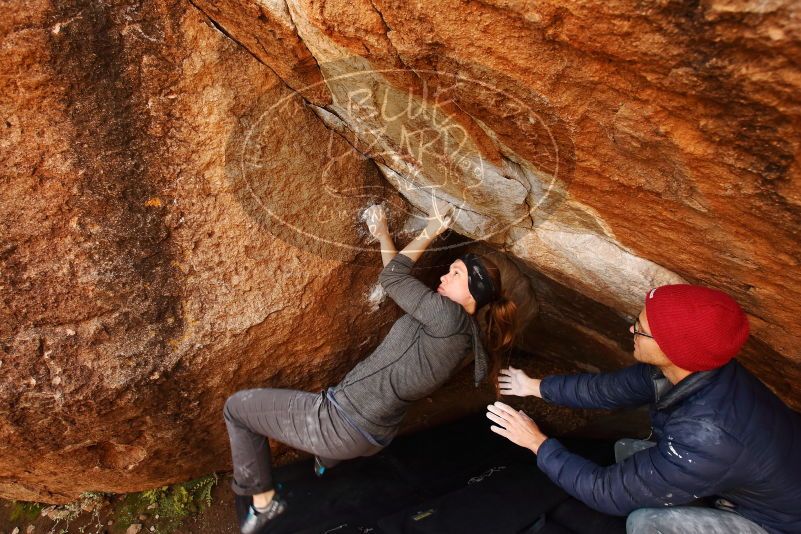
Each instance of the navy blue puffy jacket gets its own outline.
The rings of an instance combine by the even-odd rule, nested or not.
[[[670,389],[659,369],[643,363],[612,373],[545,377],[541,384],[542,398],[552,403],[579,408],[613,408],[651,404],[652,433],[658,445],[637,453],[619,464],[603,467],[570,452],[557,439],[549,438],[539,447],[538,467],[564,490],[594,509],[613,515],[625,515],[639,508],[686,504],[699,497],[720,496],[734,503],[738,513],[774,533],[801,533],[801,415],[791,410],[756,378],[734,360],[722,368],[690,375]]]

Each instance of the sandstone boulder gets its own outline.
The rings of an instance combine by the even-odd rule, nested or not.
[[[57,503],[72,500],[82,491],[126,492],[160,486],[226,468],[230,461],[221,410],[226,397],[239,388],[272,385],[318,389],[336,379],[379,342],[398,310],[372,297],[381,260],[375,252],[369,253],[358,209],[379,198],[395,208],[397,225],[409,217],[403,201],[381,178],[374,165],[321,123],[301,98],[261,63],[211,25],[199,11],[186,2],[117,3],[77,2],[18,4],[3,21],[2,135],[0,212],[0,496]],[[292,223],[315,229],[324,211],[346,210],[350,218],[329,218],[324,227],[333,244],[315,249],[315,242],[280,240],[281,227]],[[322,177],[342,187],[370,191],[359,198],[322,194]],[[277,221],[258,203],[261,198],[281,199]],[[272,134],[282,146],[260,158],[258,151]],[[280,99],[286,103],[269,119],[282,125],[257,121]],[[258,166],[267,167],[279,180],[266,181]]]

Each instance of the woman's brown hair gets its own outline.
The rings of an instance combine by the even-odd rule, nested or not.
[[[488,379],[495,389],[496,397],[499,397],[499,390],[497,380],[499,372],[506,356],[510,354],[514,344],[517,330],[517,305],[504,294],[500,271],[496,264],[485,256],[478,256],[490,277],[499,297],[495,300],[483,306],[479,312],[484,314],[484,323],[482,327],[482,341],[489,357]]]

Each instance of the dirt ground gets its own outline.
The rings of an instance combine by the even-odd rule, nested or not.
[[[120,518],[120,508],[124,500],[124,495],[111,496],[102,505],[91,511],[83,511],[71,520],[54,520],[41,515],[33,520],[28,519],[12,521],[11,516],[14,506],[10,501],[3,501],[0,505],[0,534],[14,534],[16,529],[18,534],[116,534],[130,532],[146,533],[217,534],[239,533],[233,502],[233,496],[230,490],[230,473],[219,475],[218,482],[212,490],[211,506],[194,515],[190,515],[178,524],[172,524],[148,510],[143,510],[134,524]],[[135,526],[130,528],[132,524],[141,526],[138,532]]]

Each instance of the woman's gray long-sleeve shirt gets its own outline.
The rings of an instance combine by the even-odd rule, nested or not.
[[[355,366],[338,385],[327,393],[359,428],[383,443],[388,443],[395,434],[410,404],[432,393],[456,373],[466,358],[468,348],[473,347],[476,386],[485,377],[487,370],[487,354],[481,342],[477,322],[461,305],[434,291],[410,274],[414,261],[400,252],[382,270],[379,281],[387,293],[406,313],[396,321],[387,335],[372,354]]]

